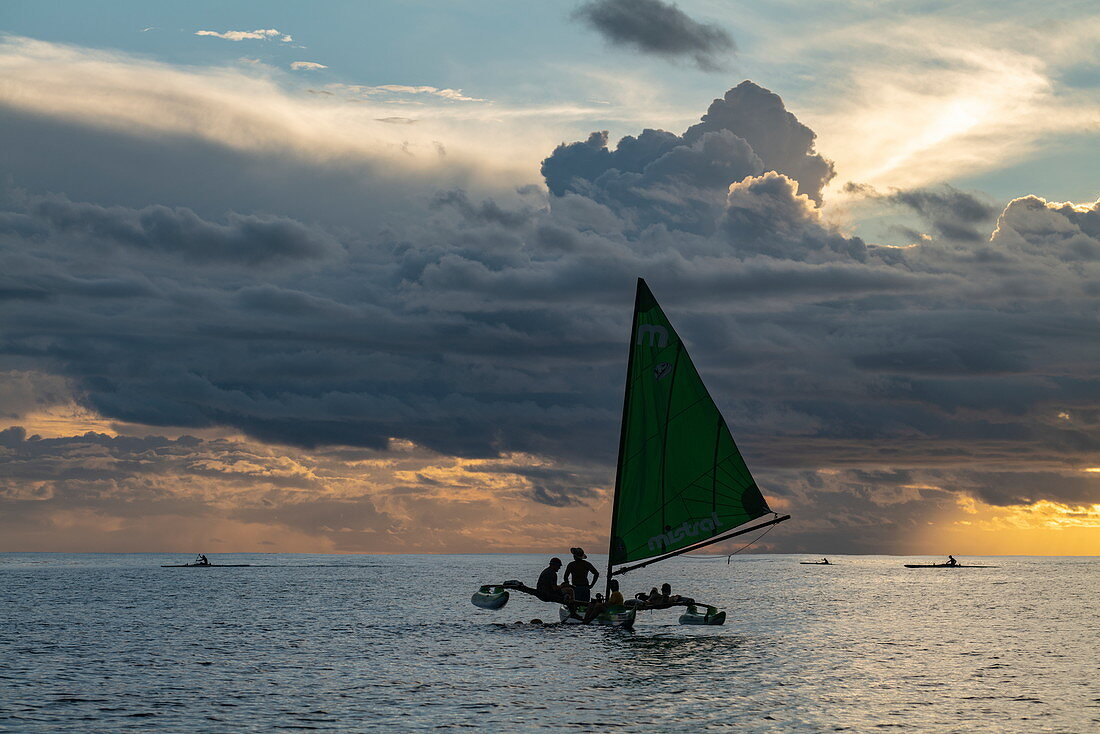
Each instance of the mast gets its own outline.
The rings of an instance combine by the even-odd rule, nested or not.
[[[608,559],[605,582],[605,599],[610,595],[610,583],[612,579],[613,556],[617,521],[617,509],[621,491],[622,467],[628,421],[631,377],[633,373],[634,355],[634,341],[639,307],[643,288],[648,288],[643,279],[639,276],[637,283],[635,303],[631,323],[630,336],[628,340],[628,355],[626,375],[624,382],[624,395],[620,435],[616,468],[616,477],[612,508],[612,519],[610,531],[608,551]]]

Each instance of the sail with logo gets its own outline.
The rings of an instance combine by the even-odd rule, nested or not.
[[[613,505],[605,601],[583,602],[568,598],[558,608],[561,622],[631,627],[638,611],[687,607],[679,619],[680,624],[721,625],[725,620],[725,611],[684,596],[643,594],[612,604],[611,577],[790,519],[789,515],[780,517],[769,508],[731,436],[730,431],[691,360],[684,345],[643,280],[639,278],[632,323]],[[478,608],[496,610],[504,607],[512,590],[531,595],[543,601],[561,602],[555,589],[541,591],[514,580],[482,586],[470,599]],[[768,514],[769,520],[753,523]]]
[[[638,279],[624,401],[607,578],[679,554],[788,519],[776,516],[767,504],[742,457],[721,414],[707,390],[684,345],[643,279]],[[744,529],[741,525],[771,514],[773,520]],[[650,560],[615,570],[615,565]]]

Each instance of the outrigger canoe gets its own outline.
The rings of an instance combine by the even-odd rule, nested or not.
[[[609,596],[611,578],[731,538],[761,530],[791,518],[772,512],[739,451],[726,422],[695,367],[684,344],[645,282],[638,279],[630,337],[609,542],[605,597]],[[481,587],[471,599],[481,609],[499,609],[506,603],[505,590],[524,591],[546,602],[561,603],[559,599],[546,599],[516,581]],[[686,600],[676,605],[689,607],[680,617],[681,624],[723,624],[726,615],[713,607]],[[623,627],[633,623],[637,612],[664,607],[643,605],[610,609],[593,622]],[[563,623],[582,622],[584,603],[577,602],[577,613],[565,608],[558,612]]]
[[[800,565],[835,565],[831,563],[813,562],[800,562]]]
[[[471,602],[477,607],[488,610],[499,610],[507,604],[510,598],[509,591],[515,591],[531,595],[541,599],[536,589],[527,586],[518,581],[511,580],[498,584],[483,585],[471,596]],[[636,609],[623,606],[613,606],[601,611],[590,623],[602,626],[608,626],[628,629],[632,627],[636,616]],[[574,602],[575,612],[566,605],[560,605],[559,612],[560,622],[568,624],[582,624],[588,609],[588,602]]]
[[[961,563],[955,563],[955,566],[950,563],[905,563],[905,568],[998,568],[995,566],[971,566],[968,562],[966,566]]]
[[[223,567],[250,567],[252,564],[237,564],[189,563],[187,564],[164,564],[160,566],[163,568],[200,568]]]

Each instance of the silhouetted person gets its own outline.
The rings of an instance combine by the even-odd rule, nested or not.
[[[206,556],[201,553],[198,557],[197,561],[199,565],[210,565],[210,563]]]
[[[572,589],[564,584],[558,584],[557,573],[562,565],[561,560],[555,557],[550,559],[548,567],[542,571],[536,585],[536,594],[541,600],[549,602],[569,603],[573,601]]]
[[[673,595],[670,583],[664,583],[661,587],[661,592],[659,600],[659,604],[666,605],[688,603],[694,603],[693,599],[679,595]]]
[[[619,590],[619,583],[615,580],[609,581],[609,595],[606,600],[601,595],[597,594],[595,601],[589,604],[584,620],[584,623],[588,624],[602,612],[610,607],[620,606],[624,606],[624,598],[622,594]]]
[[[575,601],[589,601],[591,588],[598,579],[600,575],[598,571],[591,563],[586,560],[587,556],[581,547],[570,548],[574,560],[567,564],[563,578],[564,582],[572,587]],[[591,573],[592,579],[588,580]]]
[[[950,554],[948,560],[947,565],[950,566],[954,566],[958,565],[958,564],[957,560],[952,556]]]
[[[822,560],[822,564],[825,565],[831,565],[828,559],[827,558],[823,558]]]
[[[609,582],[609,594],[607,600],[607,604],[612,606],[624,604],[624,598],[619,589],[619,583],[616,579]]]

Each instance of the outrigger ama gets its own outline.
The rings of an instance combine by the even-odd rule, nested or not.
[[[612,577],[788,520],[790,515],[780,516],[769,508],[734,442],[727,425],[696,370],[685,347],[642,278],[638,279],[630,341],[607,566],[605,598],[609,596]],[[604,605],[592,621],[604,625],[631,628],[640,609],[688,606],[679,620],[681,624],[723,624],[726,614],[716,607],[685,600],[658,605]],[[510,590],[539,596],[537,591],[516,581],[484,585],[472,597],[473,604],[486,609],[500,609],[507,603]],[[559,607],[559,617],[565,623],[584,623],[588,602],[572,601]],[[752,521],[771,515],[759,524]]]

